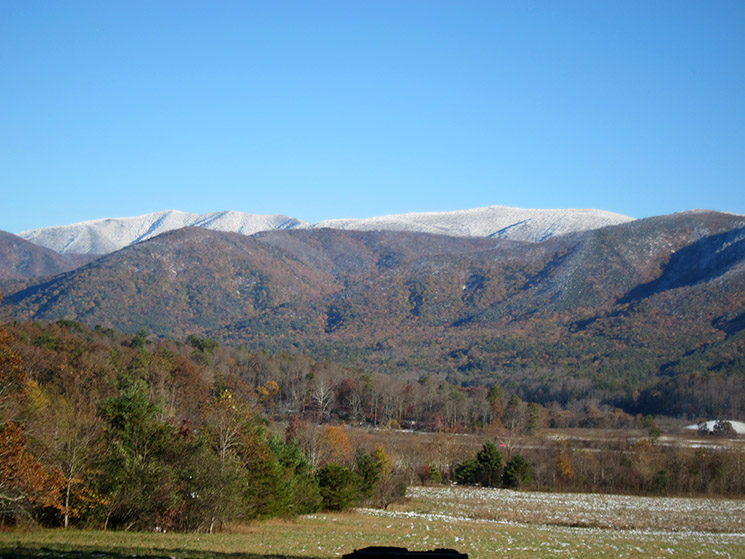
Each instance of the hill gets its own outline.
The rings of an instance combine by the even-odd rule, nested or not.
[[[0,231],[0,292],[11,292],[33,283],[37,278],[52,276],[77,268],[92,260],[91,255],[66,254],[62,255],[44,247],[39,246],[10,233]]]

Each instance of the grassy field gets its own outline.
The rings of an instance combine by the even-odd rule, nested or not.
[[[332,558],[368,545],[394,545],[420,550],[447,547],[468,553],[471,559],[503,558],[669,558],[745,558],[745,500],[628,497],[517,492],[504,490],[451,487],[410,488],[411,499],[386,511],[363,509],[347,513],[310,515],[293,521],[276,520],[231,527],[225,534],[196,534],[141,533],[46,530],[0,533],[0,557],[63,557],[67,559],[119,557],[163,557],[190,558],[213,557],[219,559]]]

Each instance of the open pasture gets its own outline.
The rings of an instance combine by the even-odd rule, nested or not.
[[[193,558],[214,557],[218,559],[335,558],[354,549],[371,545],[397,545],[419,550],[450,547],[469,554],[472,559],[502,557],[506,559],[638,557],[643,558],[676,558],[745,557],[745,504],[744,500],[628,497],[621,496],[518,492],[505,490],[452,487],[413,487],[408,500],[387,510],[363,509],[345,513],[322,513],[291,520],[276,520],[231,526],[222,534],[190,534],[105,532],[50,530],[0,533],[0,557],[65,557],[69,559],[124,556]],[[73,555],[59,552],[82,551]]]

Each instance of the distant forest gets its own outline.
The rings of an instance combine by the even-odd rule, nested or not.
[[[516,391],[495,384],[462,386],[428,375],[410,379],[373,373],[299,355],[265,353],[221,346],[213,340],[190,335],[185,341],[150,340],[145,331],[130,336],[100,327],[90,329],[74,321],[45,324],[32,322],[7,324],[0,331],[0,520],[4,523],[33,519],[43,523],[125,529],[219,530],[225,522],[308,513],[324,508],[337,511],[359,503],[385,507],[405,495],[406,484],[443,482],[546,489],[635,492],[741,494],[745,489],[741,452],[672,452],[652,446],[660,431],[644,403],[656,399],[639,394],[634,413],[603,405],[584,392],[582,379],[562,381],[569,396],[564,403],[528,400],[530,378]],[[557,441],[549,451],[512,452],[515,439],[562,427],[641,429],[647,439],[598,453],[591,450],[570,451],[565,441]],[[440,436],[426,452],[388,448],[375,437],[366,444],[351,442],[345,424],[398,432],[405,427]],[[690,388],[696,396],[714,403],[714,392],[726,392],[731,379],[714,377]],[[482,439],[504,441],[499,449],[490,441],[474,455],[453,437],[460,433],[482,434]]]

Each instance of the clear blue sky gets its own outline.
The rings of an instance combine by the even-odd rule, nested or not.
[[[11,232],[102,217],[120,217],[173,208],[196,213],[229,209],[251,213],[281,213],[310,221],[417,211],[444,211],[496,204],[529,208],[599,208],[641,218],[699,207],[745,214],[745,1],[690,1],[512,1],[359,0],[329,1],[106,1],[0,0],[0,229]]]

